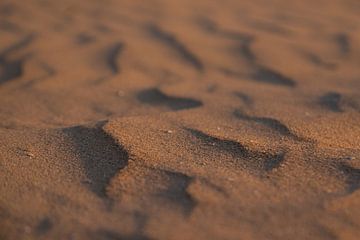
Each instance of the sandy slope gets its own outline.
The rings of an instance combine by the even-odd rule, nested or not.
[[[145,1],[99,0],[83,1],[5,0],[0,3],[0,239],[357,239],[360,234],[360,37],[360,3],[356,0],[315,0],[310,1],[260,0],[245,1],[227,0],[175,1],[159,0]]]

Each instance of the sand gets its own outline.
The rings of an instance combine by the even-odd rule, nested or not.
[[[132,1],[98,0],[54,1],[32,0],[2,0],[0,7],[0,239],[294,239],[360,239],[360,3],[356,0],[253,0],[249,1],[225,0],[171,0]]]

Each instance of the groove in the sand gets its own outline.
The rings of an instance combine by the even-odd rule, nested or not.
[[[271,22],[261,21],[255,21],[251,23],[251,27],[252,26],[257,29],[263,31],[274,34],[282,36],[287,36],[291,35],[292,31],[289,29],[280,25]]]
[[[284,161],[285,159],[285,154],[286,153],[282,152],[281,153],[269,155],[265,162],[264,163],[264,170],[268,172],[269,172],[277,168],[279,168]]]
[[[294,87],[296,86],[296,82],[292,79],[278,72],[267,67],[262,66],[258,66],[255,72],[252,76],[253,79],[257,81],[276,85],[280,85],[288,87]]]
[[[50,218],[46,217],[42,219],[38,224],[36,228],[36,233],[39,235],[43,235],[47,233],[49,231],[50,231],[53,226],[53,224]]]
[[[64,129],[64,133],[69,136],[74,145],[75,149],[78,153],[83,168],[88,179],[89,188],[100,197],[107,197],[106,192],[106,188],[110,181],[118,172],[118,171],[126,166],[128,162],[128,154],[113,138],[108,135],[100,128],[91,128],[80,126]]]
[[[241,100],[245,105],[250,106],[253,104],[254,100],[248,95],[242,92],[237,91],[233,93],[235,94],[234,95],[237,97],[241,99]]]
[[[118,65],[118,60],[119,56],[122,52],[124,48],[124,44],[120,42],[114,44],[107,49],[106,56],[106,62],[109,68],[113,74],[115,74],[119,73],[120,69]]]
[[[86,45],[94,42],[96,39],[93,35],[83,32],[79,33],[75,36],[75,43],[79,44],[80,45]]]
[[[340,94],[336,92],[328,92],[320,97],[319,100],[320,105],[325,108],[331,111],[336,112],[343,112],[343,110],[340,105],[341,100],[342,98],[341,94]]]
[[[238,31],[224,29],[218,26],[216,22],[215,22],[209,18],[199,18],[197,22],[198,25],[204,30],[209,33],[222,37],[241,42],[242,43],[249,43],[254,40],[254,36],[250,35],[250,34]]]
[[[161,172],[167,180],[167,188],[157,193],[158,196],[165,198],[169,201],[181,207],[183,212],[185,216],[189,216],[191,214],[197,203],[188,192],[187,189],[193,179],[191,177],[179,172],[172,171],[166,170],[162,170]]]
[[[271,129],[276,131],[282,135],[290,137],[296,140],[301,140],[301,138],[295,134],[284,124],[280,121],[276,119],[267,117],[262,117],[250,116],[239,110],[235,110],[234,112],[234,116],[242,120],[253,122],[263,125]]]
[[[314,53],[305,51],[302,51],[300,52],[303,57],[311,63],[317,67],[320,67],[329,70],[335,70],[337,67],[336,63],[328,62],[324,60],[319,56]]]
[[[0,60],[0,64],[4,70],[0,76],[0,84],[22,76],[23,72],[23,69],[24,59],[20,59],[12,61],[1,61],[1,58]]]
[[[27,35],[20,40],[16,42],[10,46],[2,50],[1,49],[0,55],[0,59],[6,58],[4,57],[9,54],[10,54],[15,51],[19,50],[27,46],[32,43],[35,38],[35,33],[33,33]]]
[[[205,143],[205,147],[210,148],[214,148],[221,152],[230,154],[235,161],[236,165],[243,169],[247,169],[248,171],[257,175],[261,175],[274,169],[279,167],[284,160],[285,153],[281,151],[282,152],[277,152],[261,151],[253,150],[246,147],[237,141],[225,139],[221,139],[217,137],[212,136],[196,129],[186,128],[187,132],[188,131],[202,142]]]
[[[16,59],[8,60],[8,55],[25,47],[31,43],[33,41],[35,34],[29,34],[19,41],[1,51],[0,54],[0,69],[3,69],[0,73],[0,84],[4,83],[22,76],[23,72],[23,67],[26,57],[19,57]]]
[[[248,155],[248,150],[240,143],[232,140],[222,139],[209,135],[199,130],[188,128],[185,129],[206,145],[215,147],[222,151],[228,152],[235,156],[240,156],[244,157]]]
[[[243,57],[249,62],[252,63],[256,62],[257,59],[255,53],[252,51],[251,46],[252,41],[242,41],[239,45],[234,48],[233,51]]]
[[[10,21],[3,19],[4,20],[0,20],[0,31],[8,32],[13,33],[21,33],[22,31],[22,29],[16,24]]]
[[[339,33],[334,36],[334,39],[337,44],[339,48],[341,53],[344,54],[348,54],[350,51],[350,43],[348,35],[345,33]]]
[[[177,52],[182,59],[186,62],[193,66],[196,70],[201,71],[203,71],[204,67],[203,63],[200,60],[197,56],[188,49],[186,45],[181,42],[172,34],[168,32],[166,32],[155,25],[151,24],[147,26],[147,27],[152,36],[165,44]]]
[[[344,174],[347,186],[347,190],[350,194],[360,188],[360,169],[355,168],[350,165],[346,163],[341,163],[339,166],[339,170]]]
[[[231,49],[231,53],[242,58],[243,58],[252,66],[256,65],[257,58],[256,55],[252,49],[251,45],[255,42],[255,37],[248,35],[243,34],[245,35],[244,36],[240,35],[240,36],[236,38],[236,45],[234,45]],[[227,32],[225,32],[225,36],[226,35],[230,34]],[[224,31],[219,31],[219,32],[224,34]]]
[[[132,185],[133,188],[138,190],[131,194],[134,197],[135,201],[143,199],[145,197],[149,199],[154,199],[156,203],[153,207],[165,208],[170,208],[172,211],[179,212],[185,217],[189,217],[192,213],[198,202],[192,197],[188,191],[188,188],[193,181],[193,177],[181,172],[165,169],[150,167],[139,167],[129,166],[119,175],[118,184],[113,186],[112,193],[123,195],[127,195],[127,191],[123,191],[122,184],[127,186]]]
[[[167,95],[158,89],[156,88],[150,88],[152,89],[147,89],[142,91],[138,93],[138,100],[142,102],[142,103],[149,104],[155,106],[164,106],[174,111],[199,107],[203,105],[201,101],[190,98],[186,98],[170,96]]]

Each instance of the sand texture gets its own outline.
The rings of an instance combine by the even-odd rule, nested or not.
[[[0,5],[0,239],[108,239],[170,240],[265,239],[360,239],[360,2],[356,0],[221,0],[149,0],[143,1],[121,0],[1,0]]]

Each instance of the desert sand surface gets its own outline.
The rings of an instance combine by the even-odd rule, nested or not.
[[[153,0],[143,1],[121,0],[1,0],[0,5],[0,239],[145,239],[149,240],[220,239],[360,239],[360,2],[356,0],[221,0]]]

